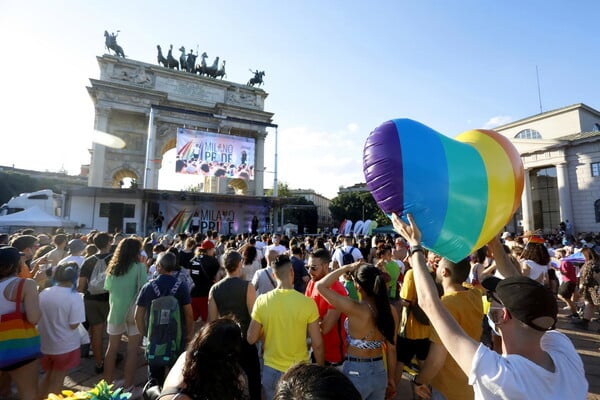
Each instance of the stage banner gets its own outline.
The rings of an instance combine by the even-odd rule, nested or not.
[[[181,202],[167,202],[161,206],[161,211],[166,215],[164,230],[173,234],[191,231],[192,219],[196,213],[200,220],[200,232],[204,233],[209,230],[228,235],[246,233],[266,232],[267,228],[267,220],[269,213],[269,207],[261,202],[230,202],[204,201],[200,204],[192,205]]]
[[[178,128],[176,147],[177,152],[175,165],[177,173],[185,174],[232,178],[240,178],[246,180],[254,180],[255,148],[255,139],[246,137],[226,135],[203,131],[182,128]]]

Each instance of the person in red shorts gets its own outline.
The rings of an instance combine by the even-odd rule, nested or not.
[[[41,350],[43,354],[41,365],[45,373],[40,385],[39,394],[45,397],[50,393],[57,394],[61,392],[66,373],[71,369],[79,365],[81,356],[80,351],[80,336],[78,332],[78,326],[85,321],[85,311],[83,297],[77,292],[76,287],[79,272],[79,268],[76,262],[68,262],[58,265],[54,278],[56,284],[42,291],[39,296],[40,300],[40,309],[42,317],[39,322],[39,328],[41,340]]]

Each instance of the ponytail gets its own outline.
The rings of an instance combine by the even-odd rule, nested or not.
[[[374,297],[376,309],[376,325],[379,330],[390,343],[395,343],[395,324],[390,305],[388,295],[388,291],[387,286],[380,270],[372,265],[365,265],[360,267],[356,277],[368,296]]]

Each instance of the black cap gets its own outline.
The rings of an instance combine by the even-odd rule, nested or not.
[[[8,246],[0,247],[0,266],[11,266],[19,263],[22,253],[17,248]]]
[[[487,277],[482,282],[482,286],[491,292],[495,292],[497,297],[514,318],[539,331],[545,331],[554,329],[557,321],[558,308],[556,300],[553,293],[547,288],[538,282],[523,276],[517,276],[508,278],[502,280],[496,277]]]

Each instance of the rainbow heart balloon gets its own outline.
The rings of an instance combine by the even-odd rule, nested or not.
[[[456,263],[487,243],[503,229],[519,206],[524,180],[524,171],[519,153],[507,138],[491,130],[473,130],[465,132],[452,139],[418,122],[408,119],[395,119],[382,124],[369,135],[365,144],[363,156],[363,168],[367,185],[378,205],[389,217],[394,211],[404,218],[407,213],[412,214],[422,233],[422,242],[425,247]]]

